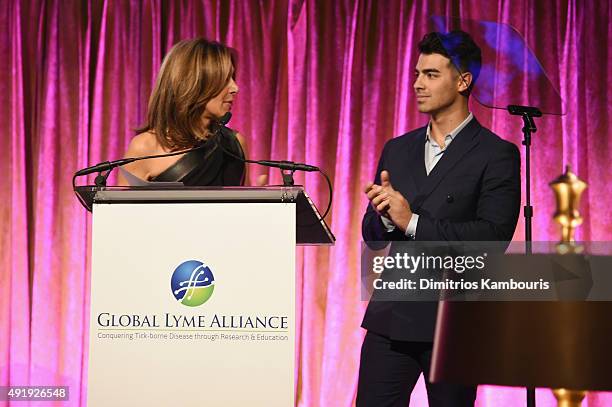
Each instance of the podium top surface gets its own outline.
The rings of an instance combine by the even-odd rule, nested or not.
[[[291,202],[296,200],[298,195],[303,192],[303,188],[297,187],[182,187],[171,188],[132,187],[109,187],[95,191],[94,203],[115,203],[124,201],[155,202],[182,202],[195,200],[201,202],[219,201],[224,202],[256,202],[260,201],[269,202]]]
[[[78,186],[74,189],[79,200],[87,210],[93,212],[95,204],[164,203],[174,204],[193,203],[225,203],[229,204],[242,203],[296,203],[296,242],[300,245],[331,245],[335,242],[335,238],[314,204],[301,186],[237,187],[169,187],[152,186],[133,187],[112,187]]]

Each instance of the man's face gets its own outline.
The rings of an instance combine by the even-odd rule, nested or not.
[[[418,110],[423,113],[433,114],[443,111],[457,101],[457,99],[462,97],[459,91],[465,87],[461,85],[461,79],[459,74],[451,63],[449,59],[439,54],[420,54],[415,70],[415,81],[413,86],[416,93]]]

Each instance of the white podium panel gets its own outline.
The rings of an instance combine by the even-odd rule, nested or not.
[[[88,406],[294,406],[295,293],[295,203],[192,203],[170,204],[137,203],[133,204],[98,204],[94,205],[89,366],[88,381]]]

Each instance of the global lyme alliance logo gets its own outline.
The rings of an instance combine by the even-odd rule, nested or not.
[[[212,272],[209,267],[205,265],[201,262],[196,260],[189,260],[182,263],[174,270],[171,280],[171,285],[172,293],[177,301],[185,305],[193,307],[202,305],[212,296],[214,289],[214,277]]]

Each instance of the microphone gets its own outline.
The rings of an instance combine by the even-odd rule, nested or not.
[[[329,212],[332,202],[332,184],[327,174],[315,166],[289,161],[257,160],[251,160],[240,157],[225,148],[219,138],[223,129],[230,120],[232,116],[231,112],[228,112],[217,121],[212,123],[213,129],[213,137],[217,146],[221,148],[225,153],[245,163],[252,163],[270,167],[280,168],[282,170],[288,170],[292,172],[297,170],[311,172],[318,171],[325,177],[329,190],[329,200],[328,205],[322,217],[323,220]],[[77,177],[97,172],[101,173],[96,177],[96,187],[106,187],[106,178],[112,169],[137,161],[148,159],[165,157],[183,154],[203,148],[207,144],[203,144],[196,147],[180,151],[162,154],[137,157],[130,157],[112,161],[107,161],[90,166],[75,172],[72,180],[73,190],[77,189],[75,182]],[[293,185],[293,179],[292,174],[287,174],[283,173],[283,179],[286,185]],[[82,204],[89,210],[92,210],[81,199],[77,193]],[[105,175],[101,174],[104,170],[109,172]]]
[[[81,176],[90,174],[96,172],[100,172],[110,170],[118,166],[122,166],[124,165],[138,160],[138,158],[126,158],[112,161],[108,161],[97,164],[93,166],[87,167],[76,172],[75,171],[75,176]]]
[[[536,107],[516,105],[508,105],[507,108],[510,114],[515,115],[527,115],[535,117],[540,117],[542,116],[542,112]]]
[[[115,168],[137,161],[147,159],[167,157],[187,153],[202,148],[203,145],[188,149],[176,152],[138,157],[131,157],[99,163],[95,165],[87,167],[76,172],[75,171],[74,177],[82,176],[97,172],[109,171]],[[214,133],[218,133],[222,127],[223,127],[228,123],[232,116],[231,112],[228,112],[217,121],[213,123],[217,129]]]
[[[284,161],[262,160],[257,160],[256,163],[265,166],[277,168],[284,170],[296,171],[296,170],[308,172],[312,172],[319,171],[318,167],[302,163],[297,163],[290,161]]]
[[[196,147],[188,149],[175,152],[153,155],[138,157],[131,157],[110,161],[99,163],[93,166],[87,167],[76,172],[75,171],[74,177],[86,175],[97,172],[108,171],[113,169],[133,162],[147,159],[167,157],[186,153],[203,148],[204,144]]]
[[[283,170],[296,171],[296,170],[308,172],[313,172],[320,171],[318,167],[302,163],[297,163],[292,161],[258,160],[250,160],[239,157],[225,149],[223,145],[217,141],[217,143],[225,153],[243,162],[257,164],[264,166],[276,168]],[[218,135],[221,131],[231,119],[232,115],[232,112],[228,112],[215,123],[217,128],[215,132]]]
[[[329,199],[327,207],[321,219],[324,219],[330,211],[332,203],[333,191],[332,185],[330,180],[326,173],[315,166],[302,163],[297,163],[290,161],[258,160],[249,160],[239,156],[227,150],[219,140],[219,137],[223,129],[230,120],[232,116],[231,112],[228,112],[215,123],[215,130],[214,132],[216,144],[228,155],[242,162],[257,164],[268,167],[272,167],[281,169],[283,180],[285,186],[294,186],[293,176],[293,172],[297,170],[309,172],[320,172],[324,177],[327,183],[329,190]],[[282,172],[284,170],[288,170],[292,172],[288,174]]]

